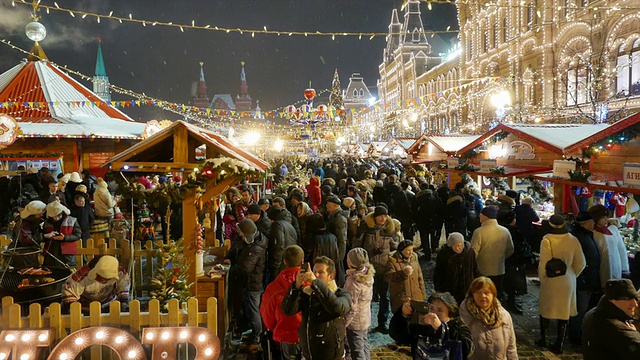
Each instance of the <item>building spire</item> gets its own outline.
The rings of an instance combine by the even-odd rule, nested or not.
[[[200,77],[197,90],[196,95],[193,101],[194,106],[198,107],[203,108],[209,107],[210,101],[207,95],[207,87],[204,75],[204,71],[203,68],[204,62],[200,61],[199,63],[200,67]]]
[[[95,73],[93,79],[93,92],[100,97],[103,101],[107,102],[111,101],[109,79],[107,75],[101,46],[101,37],[97,37],[98,43],[97,56],[96,60]]]
[[[240,87],[240,92],[236,98],[236,109],[239,111],[250,111],[252,106],[252,102],[251,98],[248,93],[248,86],[246,78],[246,75],[244,67],[245,63],[243,60],[241,63],[241,71],[240,78],[241,82]]]
[[[399,21],[397,9],[393,9],[392,14],[391,21],[388,27],[389,31],[387,38],[387,46],[385,50],[385,59],[390,62],[393,58],[395,50],[399,47],[401,40],[402,25]]]

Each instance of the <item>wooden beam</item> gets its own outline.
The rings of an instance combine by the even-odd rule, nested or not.
[[[173,136],[174,136],[173,160],[177,163],[188,163],[188,154],[189,156],[188,141],[189,133],[187,129],[182,127],[178,127],[175,131]]]

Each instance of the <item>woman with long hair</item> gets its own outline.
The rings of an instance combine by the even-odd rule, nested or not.
[[[471,284],[466,297],[460,307],[461,318],[470,330],[476,348],[469,360],[518,360],[515,332],[511,316],[502,306],[497,297],[497,290],[492,280],[483,276],[475,279]]]

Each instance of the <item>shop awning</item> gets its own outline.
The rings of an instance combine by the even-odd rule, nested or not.
[[[499,174],[487,172],[475,171],[462,170],[454,169],[439,169],[439,171],[462,174],[462,173],[466,173],[470,175],[492,177],[523,177],[535,174],[539,174],[551,172],[553,170],[551,167],[539,166],[511,165],[507,165],[503,167],[504,169],[504,174]]]

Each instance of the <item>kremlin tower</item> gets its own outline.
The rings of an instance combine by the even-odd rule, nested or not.
[[[193,100],[193,105],[200,108],[206,108],[210,106],[210,101],[207,95],[207,87],[204,76],[203,67],[204,62],[200,62],[200,77],[196,94]]]
[[[248,87],[244,67],[245,61],[241,62],[242,67],[241,72],[241,78],[240,93],[241,94],[237,95],[235,103],[237,111],[251,111],[252,103],[251,97],[248,94]]]
[[[96,61],[95,74],[92,81],[93,83],[93,92],[100,97],[103,101],[107,102],[111,101],[109,80],[107,75],[104,63],[101,46],[101,39],[102,38],[98,37],[98,46],[97,57]]]

